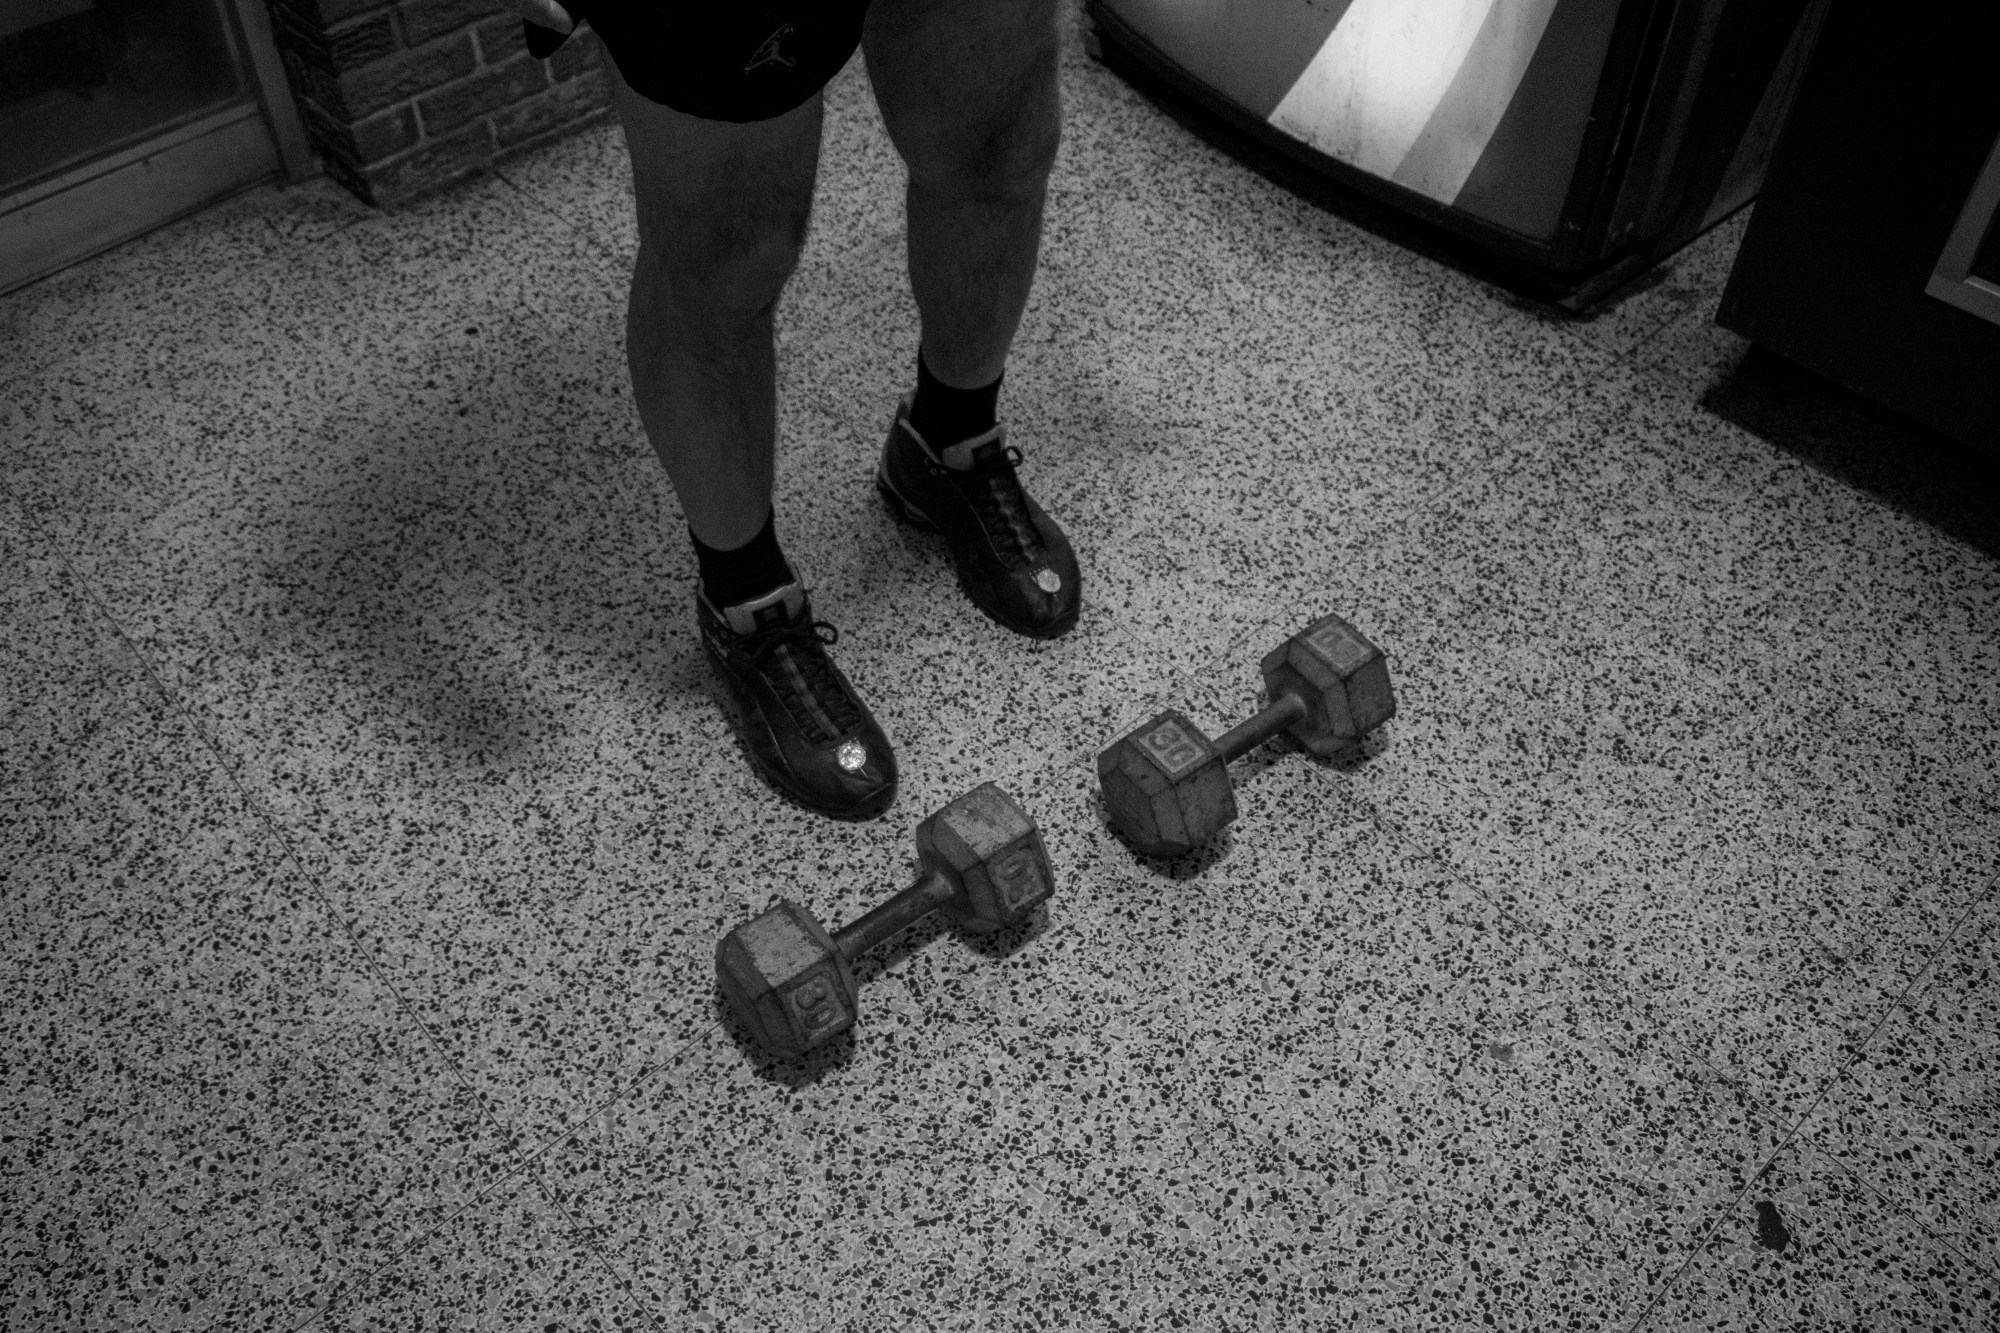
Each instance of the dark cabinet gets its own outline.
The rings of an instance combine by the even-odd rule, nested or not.
[[[2000,196],[2000,90],[1993,63],[2000,18],[1988,5],[1894,5],[1874,0],[1835,0],[1823,23],[1720,307],[1719,324],[1892,410],[1986,452],[2000,454],[2000,231],[1993,223]]]

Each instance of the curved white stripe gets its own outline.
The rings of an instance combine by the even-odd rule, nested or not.
[[[1394,180],[1442,202],[1453,202],[1472,172],[1501,121],[1543,37],[1557,0],[1498,0],[1471,56],[1475,67],[1462,72],[1418,140],[1396,170]]]
[[[1379,176],[1393,177],[1444,95],[1496,0],[1356,0],[1267,121],[1275,128],[1335,158]]]

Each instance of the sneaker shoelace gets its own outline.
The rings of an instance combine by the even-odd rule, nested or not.
[[[838,642],[838,630],[828,622],[813,620],[766,631],[756,636],[748,654],[752,665],[779,687],[777,693],[809,742],[826,743],[859,727],[862,718],[856,704],[836,678],[825,649]]]
[[[1026,505],[1026,497],[1014,470],[1024,457],[1019,449],[1009,445],[978,460],[969,471],[958,472],[932,465],[952,479],[973,510],[999,555],[1010,568],[1021,569],[1039,559],[1046,552]]]

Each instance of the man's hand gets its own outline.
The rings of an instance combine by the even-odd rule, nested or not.
[[[557,0],[513,0],[514,7],[523,19],[535,25],[565,34],[570,33],[575,28],[575,21]]]

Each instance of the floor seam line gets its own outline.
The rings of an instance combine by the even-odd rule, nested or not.
[[[414,1025],[444,1064],[462,1093],[471,1097],[481,1119],[500,1136],[503,1145],[511,1145],[514,1136],[509,1126],[502,1125],[428,1022],[416,1013],[400,986],[383,971],[372,949],[365,946],[346,916],[332,901],[314,873],[303,863],[294,844],[261,799],[246,789],[213,736],[175,691],[168,689],[150,656],[142,652],[99,595],[95,585],[75,569],[68,552],[50,537],[24,508],[24,517],[56,554],[85,597],[143,669],[149,682],[189,727],[266,835],[281,848],[280,862],[288,862],[339,927],[367,971],[395,997],[397,1014]],[[527,1167],[524,1160],[473,1192],[471,1197],[438,1224],[395,1252],[393,1257],[371,1267],[364,1276],[369,1276],[398,1261]]]

